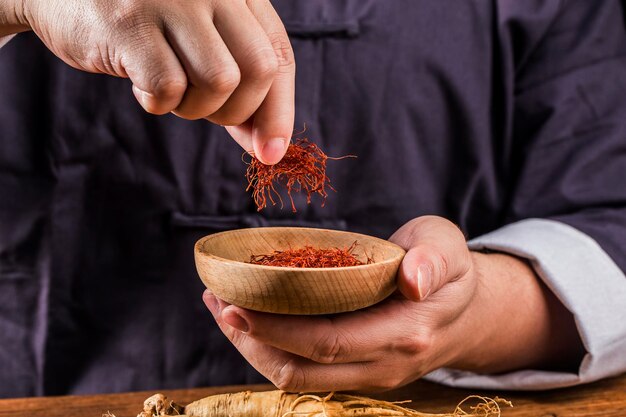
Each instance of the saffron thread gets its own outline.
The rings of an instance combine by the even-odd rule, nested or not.
[[[276,187],[280,184],[286,188],[293,213],[297,212],[293,198],[292,192],[305,192],[307,205],[311,203],[312,195],[317,194],[322,198],[321,207],[325,207],[325,202],[328,195],[326,187],[335,192],[326,173],[326,166],[327,160],[337,160],[355,157],[355,155],[347,155],[340,157],[329,157],[315,144],[303,137],[295,142],[291,142],[282,160],[274,165],[265,165],[253,156],[247,167],[246,176],[248,183],[246,191],[252,190],[252,195],[258,212],[267,207],[268,202],[275,206],[279,201],[281,210],[284,206],[282,198]]]
[[[302,248],[296,249],[290,249],[282,251],[275,251],[271,254],[257,255],[251,255],[249,263],[259,265],[285,267],[310,268],[326,268],[356,266],[373,263],[373,259],[368,256],[365,263],[359,260],[353,253],[355,249],[358,245],[356,240],[350,247],[343,249],[335,247],[326,249],[316,248],[307,245]]]

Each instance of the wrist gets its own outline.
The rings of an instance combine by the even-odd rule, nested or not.
[[[505,372],[520,369],[575,370],[584,352],[572,316],[535,273],[531,266],[524,260],[505,254],[485,254],[473,252],[472,256],[477,284],[475,294],[465,312],[462,328],[456,331],[465,345],[447,366],[453,368],[485,373]]]
[[[9,0],[2,3],[0,7],[0,36],[6,36],[30,30],[30,26],[27,19],[25,9],[25,0]]]

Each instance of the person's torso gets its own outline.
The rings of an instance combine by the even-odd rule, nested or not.
[[[201,301],[202,285],[194,270],[193,242],[205,234],[233,228],[281,225],[299,225],[350,230],[387,238],[406,221],[423,214],[437,214],[455,221],[470,238],[504,223],[509,161],[507,82],[510,72],[497,41],[494,3],[481,1],[455,2],[453,8],[438,0],[422,1],[400,0],[281,0],[273,1],[291,36],[297,63],[296,128],[331,156],[353,154],[359,157],[327,162],[333,188],[323,209],[316,198],[307,206],[303,196],[295,196],[298,213],[273,205],[258,213],[246,186],[242,151],[221,127],[203,121],[187,122],[172,115],[157,117],[145,114],[132,97],[129,81],[75,71],[50,54],[33,34],[20,35],[0,51],[0,335],[0,396],[79,393],[246,383],[262,380],[221,334]]]

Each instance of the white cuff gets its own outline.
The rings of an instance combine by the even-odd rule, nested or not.
[[[449,369],[440,369],[427,375],[426,379],[452,386],[491,389],[534,390],[569,386],[593,381],[626,372],[626,277],[616,264],[592,238],[572,227],[558,221],[539,219],[528,219],[507,226],[472,240],[468,244],[471,250],[492,249],[528,259],[538,275],[573,315],[583,344],[587,352],[581,363],[578,374],[531,370],[524,370],[495,375],[485,375]]]
[[[9,36],[0,37],[0,48],[1,48],[12,39],[15,35],[7,35]]]

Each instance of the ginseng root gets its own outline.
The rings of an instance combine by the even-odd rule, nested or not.
[[[185,416],[190,417],[459,417],[463,416],[478,417],[500,417],[500,404],[512,406],[511,402],[497,397],[493,399],[480,396],[471,396],[462,401],[451,414],[435,414],[423,413],[400,405],[411,401],[389,402],[364,397],[332,393],[323,396],[307,394],[292,394],[277,390],[264,392],[243,392],[210,396],[191,403],[184,408],[170,401],[160,393],[145,400],[143,411],[137,417]],[[471,400],[476,400],[476,405],[467,405]]]

